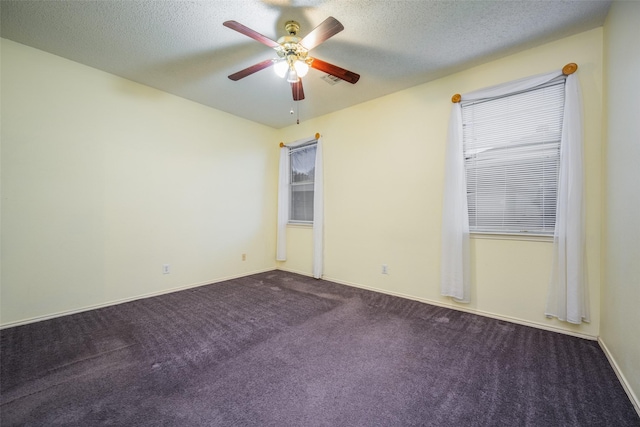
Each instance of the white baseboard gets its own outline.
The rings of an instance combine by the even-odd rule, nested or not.
[[[323,276],[322,279],[336,283],[372,291],[403,298],[437,306],[487,317],[536,328],[564,334],[594,341],[599,337],[592,335],[573,331],[541,323],[521,319],[489,312],[471,308],[448,304],[440,301],[417,297],[397,292],[390,291],[334,278],[327,276]],[[309,273],[279,267],[276,269],[311,277],[313,276]]]
[[[98,304],[87,306],[81,308],[57,312],[41,316],[34,317],[11,322],[0,325],[0,330],[4,329],[28,324],[50,319],[102,308],[142,299],[171,293],[196,287],[212,284],[260,273],[275,270],[273,268],[266,269],[229,276],[208,281],[180,286],[155,292],[148,293],[126,298],[120,299]]]
[[[634,407],[634,408],[640,417],[640,399],[635,394],[627,380],[625,376],[620,369],[620,368],[615,359],[604,342],[600,336],[598,342],[600,346],[607,358],[615,373],[623,387],[626,393]]]
[[[591,335],[568,330],[541,323],[530,321],[471,308],[448,304],[440,301],[417,297],[405,294],[376,288],[328,277],[323,277],[323,279],[337,283],[386,294],[416,301],[428,304],[487,317],[536,328],[564,334],[594,341],[599,337]]]
[[[294,269],[276,267],[277,270],[283,271],[291,273],[297,274],[308,277],[313,278],[313,274],[308,272],[298,271]],[[323,276],[322,278],[323,280],[334,281]],[[337,283],[341,283],[336,281],[335,281]]]

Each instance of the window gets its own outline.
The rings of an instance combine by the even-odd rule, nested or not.
[[[313,216],[314,208],[314,192],[315,166],[317,142],[313,141],[312,143],[290,149],[289,153],[290,165],[290,178],[289,182],[290,192],[289,221],[293,223],[312,223],[314,218]]]
[[[553,235],[556,216],[556,203],[564,102],[564,76],[543,86],[509,95],[462,104],[463,145],[465,164],[467,197],[469,217],[470,232],[515,234],[522,233]]]

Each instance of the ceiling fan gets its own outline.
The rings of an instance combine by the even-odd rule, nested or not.
[[[305,75],[310,67],[326,73],[345,81],[354,84],[359,80],[360,75],[308,55],[309,51],[344,29],[343,25],[333,17],[329,17],[302,39],[297,35],[300,29],[299,24],[295,21],[286,21],[285,26],[286,35],[275,41],[233,20],[224,22],[223,25],[254,39],[272,48],[277,52],[278,58],[266,60],[251,66],[228,76],[231,80],[236,81],[269,67],[273,65],[275,73],[286,79],[291,84],[294,101],[304,100],[304,94],[301,77]]]

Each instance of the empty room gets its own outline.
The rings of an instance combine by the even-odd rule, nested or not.
[[[1,176],[0,355],[0,426],[640,426],[640,103],[640,2],[607,0],[493,1],[266,0],[212,1],[0,0],[0,172]]]

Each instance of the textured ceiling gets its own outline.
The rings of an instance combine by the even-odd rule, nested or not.
[[[2,1],[0,5],[2,37],[58,55],[89,66],[276,128],[294,124],[291,108],[299,108],[300,119],[304,120],[338,110],[437,78],[447,74],[527,48],[600,26],[604,23],[611,1],[437,1],[315,0],[107,1]],[[275,57],[274,50],[222,25],[224,21],[235,20],[274,40],[284,35],[284,21],[297,20],[301,26],[300,36],[304,36],[329,16],[337,18],[346,29],[311,51],[310,55],[360,74],[361,80],[354,86],[344,81],[332,86],[322,79],[324,73],[312,69],[303,80],[306,99],[294,104],[288,83],[267,69],[235,82],[228,79],[228,75],[261,61]]]

